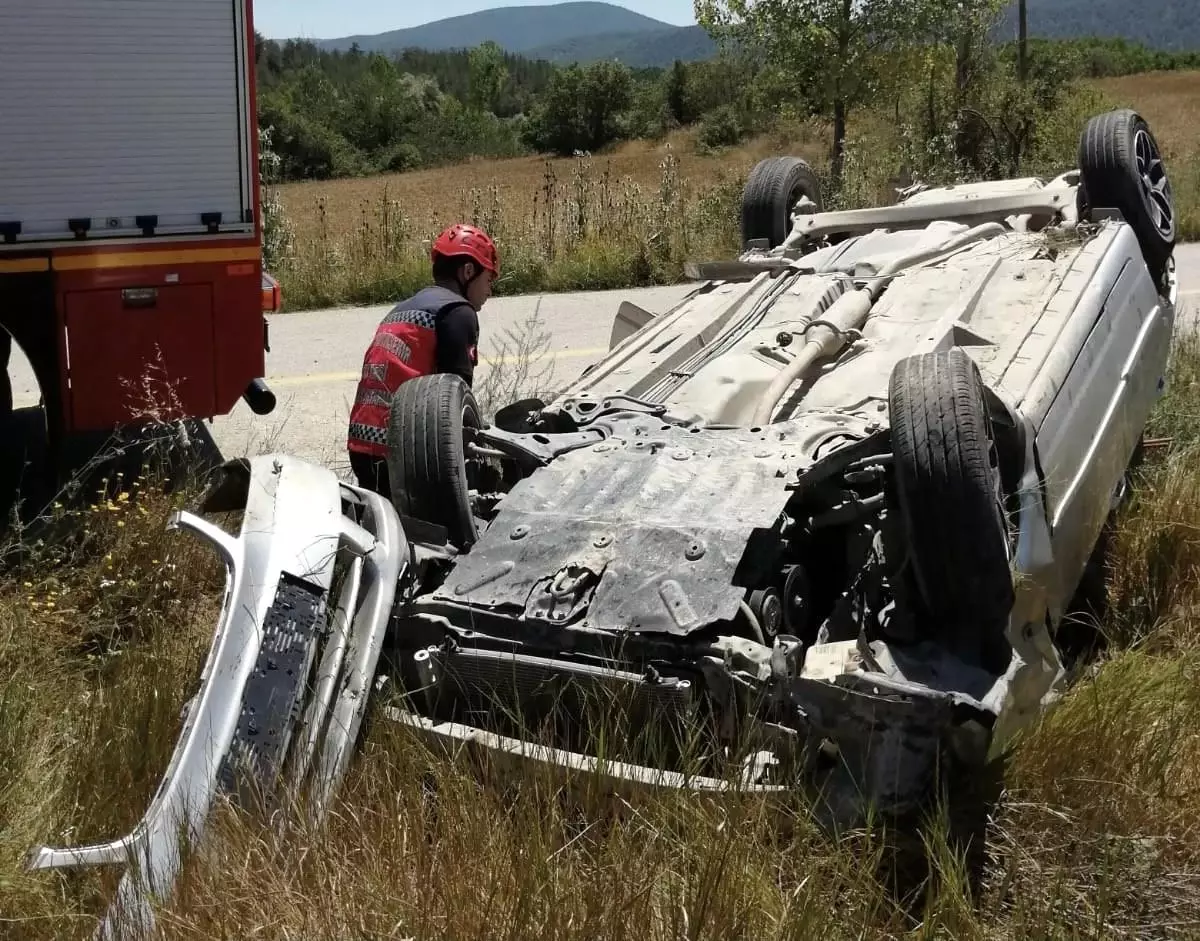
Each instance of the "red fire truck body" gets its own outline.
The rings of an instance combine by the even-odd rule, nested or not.
[[[229,413],[242,397],[258,413],[269,412],[275,401],[265,385],[265,298],[279,299],[263,274],[254,67],[255,38],[250,0],[45,0],[27,3],[0,3],[0,236],[0,324],[25,353],[39,381],[50,439],[137,422],[149,414],[168,419],[213,417]]]

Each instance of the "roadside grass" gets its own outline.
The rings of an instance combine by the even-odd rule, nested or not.
[[[561,159],[531,157],[497,161],[474,160],[452,167],[369,178],[288,184],[277,189],[285,223],[279,260],[272,264],[283,285],[285,309],[388,302],[418,289],[428,279],[428,243],[444,225],[464,218],[481,223],[499,238],[505,272],[496,294],[637,287],[680,281],[686,261],[737,252],[739,200],[745,177],[760,158],[794,153],[825,169],[831,135],[821,122],[781,123],[776,131],[736,147],[711,152],[698,146],[693,131],[679,131],[660,142],[630,141],[609,154]],[[1200,72],[1170,72],[1102,80],[1091,83],[1041,123],[1034,160],[1023,172],[1051,174],[1075,165],[1078,134],[1088,115],[1108,107],[1135,106],[1147,116],[1166,155],[1178,202],[1181,240],[1200,235]],[[846,208],[891,198],[918,143],[900,140],[892,114],[866,111],[852,115],[847,175],[841,192],[828,192],[829,199]]]
[[[161,923],[166,938],[564,938],[976,939],[1183,938],[1200,934],[1200,658],[1194,642],[1200,631],[1200,492],[1195,473],[1200,444],[1200,338],[1183,337],[1172,360],[1169,395],[1157,409],[1149,433],[1172,443],[1147,457],[1132,501],[1119,519],[1110,563],[1109,651],[1023,739],[1009,761],[1006,790],[991,815],[984,873],[975,898],[943,826],[932,825],[921,856],[933,878],[903,905],[892,890],[887,834],[866,830],[834,839],[816,828],[802,799],[664,792],[628,797],[526,771],[506,778],[482,776],[419,745],[412,734],[375,722],[326,826],[319,832],[299,821],[272,828],[250,815],[223,809],[215,815],[205,852],[190,862]],[[135,823],[163,773],[214,625],[224,579],[214,556],[191,535],[164,531],[170,512],[195,500],[196,488],[166,495],[149,476],[117,495],[54,511],[67,536],[30,543],[0,579],[0,939],[87,938],[117,883],[115,872],[25,873],[20,862],[31,846],[109,838]],[[496,372],[497,396],[509,399],[537,377]],[[517,332],[514,358],[540,341]]]

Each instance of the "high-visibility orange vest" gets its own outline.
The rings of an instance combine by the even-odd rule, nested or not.
[[[362,374],[350,415],[347,448],[376,457],[387,457],[386,436],[391,399],[400,384],[415,377],[434,373],[436,364],[436,324],[441,315],[448,309],[467,303],[464,297],[445,288],[434,286],[422,290],[411,298],[396,305],[380,324],[364,356]]]

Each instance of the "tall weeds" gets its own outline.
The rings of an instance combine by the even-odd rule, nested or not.
[[[482,183],[447,196],[444,207],[426,217],[414,217],[385,189],[375,201],[362,203],[354,232],[334,232],[325,220],[325,203],[317,201],[318,224],[311,235],[278,242],[281,250],[273,256],[273,273],[281,279],[289,309],[347,303],[385,302],[418,289],[428,281],[428,246],[437,232],[452,221],[467,220],[483,226],[496,238],[502,249],[503,277],[496,287],[497,295],[563,290],[593,290],[667,283],[680,279],[684,264],[693,253],[724,255],[737,250],[738,176],[700,183],[681,178],[676,158],[669,152],[660,163],[661,186],[651,192],[632,179],[616,179],[602,163],[589,157],[576,158],[569,177],[560,179],[554,161],[546,160],[543,183],[536,193],[512,192],[499,182]]]

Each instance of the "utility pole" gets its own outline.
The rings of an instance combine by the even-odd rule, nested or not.
[[[1027,11],[1026,0],[1018,0],[1018,77],[1021,84],[1027,80],[1028,70],[1028,53],[1027,44],[1028,40],[1027,29]]]

